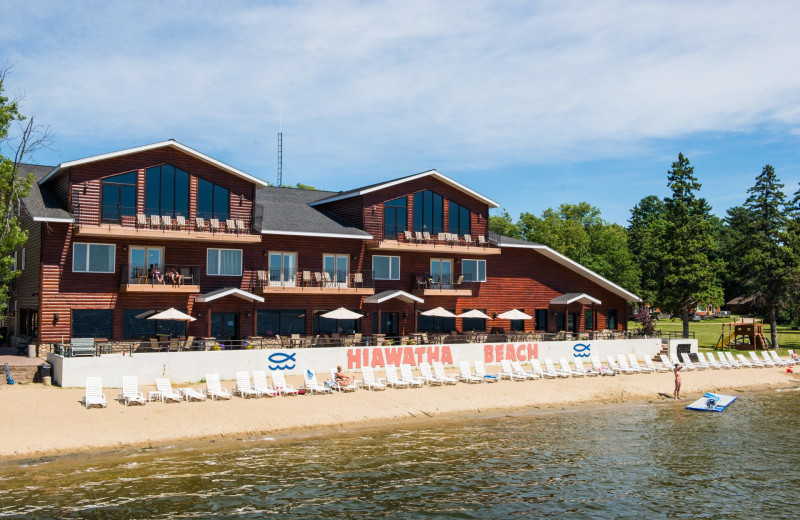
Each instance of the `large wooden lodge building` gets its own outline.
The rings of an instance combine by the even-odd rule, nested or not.
[[[106,338],[113,341],[152,337],[159,332],[224,339],[291,334],[315,335],[339,330],[391,336],[426,330],[504,330],[549,331],[624,330],[629,303],[638,297],[545,246],[488,232],[488,212],[499,204],[434,170],[338,193],[277,187],[172,140],[51,166],[26,166],[37,182],[20,209],[20,220],[29,233],[28,243],[15,254],[22,275],[13,282],[5,323],[11,333],[41,344],[68,341],[70,337]],[[534,317],[530,320],[436,319],[418,313],[439,306],[458,314],[475,308],[493,317],[515,307]],[[189,324],[146,320],[147,312],[174,307],[197,319]],[[359,320],[335,322],[319,315],[342,306],[365,315]],[[180,284],[168,276],[173,270],[181,276]]]

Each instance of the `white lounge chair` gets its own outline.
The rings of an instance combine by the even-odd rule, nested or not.
[[[718,353],[718,361],[720,365],[727,369],[738,368],[731,364],[726,358],[723,352],[721,351],[719,352]],[[713,352],[709,355],[713,356]]]
[[[729,364],[735,368],[741,368],[745,366],[742,362],[733,357],[732,353],[729,351],[725,351],[724,354],[726,359]],[[722,354],[721,352],[720,355]]]
[[[642,356],[646,367],[653,371],[662,372],[666,372],[671,371],[669,367],[664,365],[663,362],[656,364],[652,361],[652,357],[646,354]]]
[[[206,394],[213,400],[218,398],[227,399],[231,399],[232,395],[229,391],[221,386],[219,375],[215,373],[213,374],[206,374],[205,378],[206,380]]]
[[[643,366],[639,364],[636,356],[634,353],[629,353],[628,356],[629,365],[634,369],[640,372],[654,372],[656,369],[648,367],[647,366]]]
[[[364,386],[369,390],[385,390],[387,387],[381,379],[376,379],[372,367],[364,366],[362,369],[363,386]]]
[[[529,379],[534,380],[539,378],[533,371],[526,371],[522,366],[520,362],[516,361],[511,361],[511,365],[512,369],[515,374],[523,376],[525,379]]]
[[[443,363],[439,361],[434,361],[432,364],[433,368],[434,376],[442,380],[446,384],[454,385],[458,383],[458,377],[446,374],[444,368]]]
[[[551,358],[545,358],[545,366],[548,371],[555,373],[558,377],[562,377],[566,378],[571,377],[570,372],[564,372],[566,371],[556,369],[553,362]]]
[[[497,375],[501,378],[507,378],[513,381],[517,380],[522,381],[526,379],[524,375],[516,373],[512,367],[510,360],[505,360],[501,360],[501,371]]]
[[[703,352],[698,352],[698,363],[702,366],[712,369],[717,370],[723,368],[718,362],[712,358],[709,353],[708,360]]]
[[[328,393],[332,393],[334,389],[319,384],[317,380],[316,375],[314,371],[309,369],[303,371],[304,386],[303,387],[305,392],[309,392],[313,394],[320,393],[326,394]]]
[[[430,365],[426,362],[420,362],[420,377],[428,384],[433,386],[445,384],[444,380],[437,377],[432,373]]]
[[[566,357],[559,357],[559,363],[561,367],[562,372],[570,373],[570,376],[574,376],[585,377],[585,371],[579,371],[571,367]]]
[[[742,354],[738,354],[737,353],[736,358],[743,367],[752,368],[758,368],[759,366],[752,363]]]
[[[472,374],[469,362],[467,361],[460,361],[459,364],[460,379],[467,383],[483,383],[483,378]]]
[[[500,378],[496,375],[487,374],[485,369],[484,362],[476,359],[473,363],[474,364],[475,372],[477,376],[483,378],[484,382],[490,383],[494,383],[498,382]]]
[[[673,371],[674,369],[674,364],[671,359],[664,354],[660,354],[660,356],[661,364],[669,370],[666,371]]]
[[[609,368],[615,372],[621,372],[621,369],[619,365],[616,360],[614,360],[613,356],[609,355],[607,357],[607,362],[609,366]]]
[[[279,395],[272,386],[268,384],[267,379],[266,371],[262,370],[257,371],[253,371],[253,388],[260,392],[262,396],[274,397]]]
[[[751,358],[751,362],[756,365],[760,367],[774,366],[774,362],[770,359],[764,361],[759,358],[755,351],[751,351],[749,354]]]
[[[575,370],[583,376],[596,376],[600,375],[599,371],[595,371],[590,367],[588,371],[585,366],[582,358],[573,357],[573,363],[575,367]]]
[[[694,364],[691,359],[687,353],[682,353],[681,356],[683,363],[684,368],[688,370],[702,370],[704,367]]]
[[[592,365],[592,370],[602,374],[604,370],[604,368],[600,359],[599,356],[591,356],[590,360]]]
[[[620,370],[624,373],[632,374],[640,371],[629,365],[627,359],[624,354],[618,354],[618,363]]]
[[[276,392],[282,395],[297,395],[300,393],[292,385],[288,385],[285,380],[284,374],[279,371],[271,371],[270,373],[272,380],[272,385]]]
[[[384,371],[385,371],[386,378],[385,380],[387,385],[396,388],[408,388],[411,384],[411,383],[404,381],[398,377],[397,372],[397,368],[392,364],[387,364]]]
[[[118,397],[118,401],[125,405],[136,404],[144,405],[146,401],[142,392],[138,391],[138,381],[136,376],[123,376],[122,381],[122,392]]]
[[[341,382],[336,380],[336,369],[330,369],[331,378],[334,382],[334,389],[339,391],[348,392],[357,390],[359,386],[359,382],[357,380],[353,379],[350,383],[346,385]]]
[[[193,388],[188,387],[180,389],[181,393],[186,401],[202,401],[206,400],[206,396],[204,391],[200,391]]]
[[[410,364],[400,364],[400,373],[401,381],[409,384],[409,386],[422,387],[425,382],[421,378],[417,378],[413,376],[412,369]]]
[[[107,407],[107,402],[104,394],[102,391],[102,381],[101,377],[87,377],[85,383],[85,394],[82,400],[82,404],[84,404],[87,409],[93,406]]]
[[[541,366],[539,359],[531,359],[530,362],[532,367],[532,371],[540,377],[545,378],[557,378],[558,374],[553,370],[549,368],[545,369]]]
[[[769,351],[769,353],[771,357],[775,363],[781,366],[788,366],[794,363],[789,359],[782,358],[778,355],[776,351]]]
[[[151,395],[163,402],[170,402],[168,401],[179,402],[184,400],[183,396],[181,393],[174,391],[168,378],[156,378],[155,382],[156,384],[156,391]]]
[[[261,392],[253,388],[250,383],[250,377],[248,371],[236,371],[236,378],[237,384],[233,391],[233,395],[238,395],[243,398],[254,397],[261,397]]]

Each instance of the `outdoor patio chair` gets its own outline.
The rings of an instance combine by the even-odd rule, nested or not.
[[[364,284],[363,277],[363,273],[361,272],[355,272],[353,275],[353,287],[362,287],[362,289]]]
[[[737,368],[741,368],[745,365],[744,364],[734,358],[731,352],[727,351],[724,354],[727,361],[732,367]],[[724,352],[720,352],[718,355],[721,357],[723,353]]]
[[[750,361],[751,365],[756,366],[760,368],[764,368],[768,365],[767,364],[760,360],[757,355],[755,351],[750,351],[752,352],[749,352],[750,359],[747,361]]]
[[[233,219],[226,219],[225,222],[226,231],[230,233],[232,233],[236,232],[236,227],[235,223]]]
[[[475,370],[476,375],[483,378],[485,382],[490,383],[494,383],[498,382],[500,378],[496,375],[487,374],[485,367],[484,362],[476,359],[473,363]]]
[[[431,243],[431,237],[430,232],[424,231],[426,232],[422,232],[423,240],[427,243]]]
[[[303,388],[305,392],[309,392],[313,394],[318,393],[332,393],[333,389],[319,384],[316,378],[316,375],[314,371],[309,369],[303,371],[304,384]]]
[[[618,357],[618,364],[620,369],[623,373],[627,373],[631,374],[641,372],[634,367],[630,366],[627,359],[624,354],[618,354],[617,359]]]
[[[558,373],[553,369],[552,371],[550,367],[543,368],[539,359],[531,359],[530,362],[532,367],[532,371],[540,377],[545,378],[555,378],[559,377]]]
[[[705,368],[701,366],[694,364],[687,353],[682,353],[681,356],[683,363],[684,367],[690,370],[701,370]]]
[[[362,373],[363,385],[369,390],[384,390],[388,387],[384,384],[382,379],[376,379],[374,373],[373,368],[365,365],[362,369]]]
[[[180,389],[180,391],[186,401],[206,401],[206,395],[204,391],[188,387]]]
[[[539,378],[539,377],[533,370],[527,371],[523,368],[520,362],[516,361],[511,361],[510,363],[513,371],[516,375],[520,375],[527,379],[535,380]]]
[[[591,368],[587,370],[582,359],[575,357],[574,356],[572,360],[575,367],[575,370],[584,376],[596,376],[600,375],[600,372],[595,370]]]
[[[150,224],[151,228],[158,229],[160,228],[161,224],[161,220],[159,215],[151,215],[150,218]]]
[[[639,365],[638,361],[634,353],[630,353],[628,356],[628,360],[631,367],[636,370],[640,372],[654,372],[654,369],[644,366]]]
[[[118,401],[126,405],[135,404],[144,405],[146,401],[143,394],[138,389],[138,382],[136,376],[123,376],[122,381],[122,392],[118,397]]]
[[[404,382],[409,384],[409,386],[419,387],[423,386],[425,382],[421,378],[417,378],[413,376],[412,369],[410,364],[400,364],[400,380]]]
[[[423,289],[427,288],[427,279],[426,275],[418,274],[415,276],[417,289]]]
[[[232,395],[226,388],[221,387],[219,375],[215,373],[216,374],[206,374],[205,378],[206,380],[206,394],[214,400],[218,398],[227,399],[231,399]]]
[[[82,404],[84,404],[87,409],[93,406],[107,407],[107,402],[104,394],[102,391],[102,381],[101,377],[87,377],[85,383],[85,394],[82,400]]]
[[[258,391],[264,396],[273,397],[279,395],[272,386],[267,383],[266,371],[262,370],[257,371],[253,371],[253,388]]]
[[[171,216],[167,215],[163,215],[165,216],[162,216],[162,227],[167,230],[172,228],[172,221]]]
[[[396,388],[407,388],[411,386],[411,383],[403,380],[398,377],[397,372],[395,365],[391,364],[387,364],[384,370],[386,376],[385,380],[387,385]]]
[[[420,370],[420,378],[430,385],[435,386],[444,384],[443,380],[437,377],[432,373],[430,365],[426,362],[420,362],[419,366]]]
[[[715,369],[719,367],[713,365],[707,361],[703,353],[698,351],[697,355],[698,359],[697,365],[705,369]]]
[[[311,286],[313,285],[313,281],[312,276],[310,271],[306,270],[305,270],[303,271],[302,272],[301,281],[301,285],[304,286]]]
[[[243,219],[235,219],[235,224],[237,233],[243,233],[247,231],[245,224]]]
[[[571,373],[568,371],[559,370],[555,368],[552,358],[545,358],[545,367],[547,371],[554,373],[559,377],[563,377],[566,378],[571,377]]]
[[[661,354],[659,355],[661,362],[661,364],[665,367],[666,367],[668,371],[672,371],[674,368],[674,364],[665,354]]]
[[[261,287],[262,288],[268,286],[268,279],[267,275],[266,270],[257,270],[256,273],[257,287]]]
[[[178,230],[182,230],[186,229],[187,225],[185,216],[179,215],[177,216],[176,217],[176,223],[175,223]]]
[[[415,233],[414,231],[414,236],[416,243],[420,243],[424,241],[424,240],[422,232],[416,231]]]
[[[468,361],[460,361],[459,364],[460,379],[468,384],[477,382],[478,383],[484,383],[484,378],[476,375],[473,375]]]
[[[158,399],[163,402],[173,401],[178,402],[184,400],[181,394],[174,391],[168,378],[156,378],[155,382],[156,384],[156,390],[151,393],[151,396]]]
[[[486,247],[489,245],[488,244],[484,236],[482,235],[478,235],[477,239],[478,245],[480,245],[482,247]]]
[[[138,228],[146,228],[148,225],[147,219],[145,214],[141,213],[137,213],[136,226]]]
[[[333,285],[331,275],[329,271],[323,271],[322,274],[322,282],[321,286],[324,287],[332,287]]]
[[[179,271],[181,275],[183,285],[192,285],[194,280],[193,281],[193,276],[190,269],[186,267],[180,267]]]
[[[215,218],[211,218],[210,220],[209,218],[209,226],[212,232],[214,233],[219,232],[221,228],[220,224],[219,219]]]
[[[788,366],[794,364],[792,360],[790,359],[781,358],[777,353],[776,351],[769,351],[769,353],[775,363],[780,365],[783,366]]]
[[[201,217],[196,217],[195,220],[195,226],[196,230],[201,231],[205,231],[206,227],[205,219]]]
[[[585,371],[580,371],[571,367],[566,357],[559,357],[559,363],[561,367],[562,372],[566,372],[572,376],[576,376],[585,377]]]
[[[665,365],[661,362],[657,364],[653,361],[651,356],[645,354],[642,356],[646,367],[650,368],[654,371],[663,372],[667,372],[671,370],[669,367]]]
[[[501,362],[501,367],[500,372],[497,373],[497,376],[501,378],[507,378],[513,381],[517,380],[522,381],[526,379],[525,375],[516,373],[511,364],[511,361],[504,358]]]
[[[763,366],[757,365],[755,365],[748,360],[743,354],[737,354],[736,358],[743,367],[752,368],[763,368]]]
[[[766,366],[771,367],[775,367],[776,365],[774,361],[770,358],[766,351],[762,351],[762,355],[763,359],[762,363]],[[752,355],[755,356],[755,352],[751,352]]]
[[[463,236],[464,244],[467,246],[473,245],[475,243],[474,242],[470,234],[466,234]]]
[[[254,397],[261,397],[261,392],[251,386],[249,373],[246,371],[236,371],[236,378],[237,384],[233,391],[233,395],[238,395],[243,398]]]
[[[404,236],[404,241],[408,243],[414,242],[412,241],[414,240],[413,237],[412,232],[408,230],[406,230],[403,232]]]
[[[458,378],[454,376],[447,375],[444,369],[443,363],[439,361],[435,361],[432,363],[434,376],[441,380],[446,384],[454,385],[458,383]]]
[[[359,382],[357,380],[353,379],[350,383],[346,385],[341,382],[336,380],[336,369],[331,368],[330,371],[331,380],[334,382],[334,389],[345,392],[353,391],[357,390],[359,386]]]
[[[288,385],[285,380],[284,373],[277,371],[271,371],[270,374],[273,382],[272,387],[281,395],[298,395],[298,391],[292,385]]]

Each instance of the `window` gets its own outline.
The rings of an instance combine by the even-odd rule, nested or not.
[[[163,274],[166,270],[163,260],[164,257],[163,248],[143,246],[130,246],[130,279],[131,283],[138,282],[138,278],[145,274],[149,276],[153,268],[157,263]]]
[[[323,268],[325,277],[324,282],[327,283],[329,282],[340,287],[348,287],[349,271],[348,265],[349,261],[349,255],[323,254]]]
[[[425,190],[414,194],[413,205],[413,217],[414,231],[437,233],[443,232],[443,197],[429,190]]]
[[[175,336],[186,336],[186,322],[170,320],[151,320],[146,318],[153,312],[151,309],[141,309],[135,310],[128,309],[123,311],[123,338],[129,339],[136,338],[148,338],[153,337],[157,334],[163,334]],[[186,309],[177,309],[186,314]],[[138,317],[146,313],[149,315],[140,318]]]
[[[337,320],[320,317],[320,314],[328,313],[327,309],[322,311],[316,311],[313,320],[313,326],[314,334],[331,334],[335,333],[348,334],[353,334],[361,331],[361,319],[347,320]]]
[[[607,309],[605,315],[606,313],[606,329],[610,329],[613,330],[617,329],[617,309]]]
[[[522,332],[525,330],[524,325],[524,320],[510,320],[510,330],[513,332]]]
[[[384,203],[384,238],[389,239],[395,239],[397,235],[403,233],[407,229],[407,197],[402,197]]]
[[[464,259],[462,262],[462,274],[464,277],[464,281],[469,282],[486,282],[486,260],[478,260]]]
[[[486,332],[486,318],[462,318],[462,331],[477,331]],[[485,309],[480,309],[481,311],[485,313]]]
[[[19,265],[20,270],[24,270],[25,269],[26,257],[26,251],[24,247],[23,247],[21,251],[21,260],[20,267]]]
[[[72,337],[95,338],[106,338],[110,339],[112,335],[112,309],[72,309]]]
[[[556,319],[556,330],[560,331],[565,330],[565,316],[563,312],[557,312],[555,313]]]
[[[584,309],[584,330],[594,330],[593,313],[592,309]]]
[[[548,329],[547,324],[547,313],[548,313],[547,309],[536,309],[535,314],[535,330],[542,330],[546,331]]]
[[[269,282],[270,286],[296,285],[297,264],[296,259],[296,253],[276,252],[269,252]]]
[[[242,250],[238,249],[223,249],[209,248],[207,251],[207,267],[206,271],[207,275],[232,276],[242,276]]]
[[[389,280],[400,280],[400,257],[396,256],[372,256],[372,266],[374,279]]]
[[[16,271],[18,266],[18,253],[15,249],[13,256],[13,266],[12,271]]]
[[[455,330],[455,318],[448,318],[427,316],[419,314],[417,319],[418,331],[423,332],[449,332]],[[450,309],[451,312],[454,312],[454,309]]]
[[[452,260],[448,259],[431,259],[430,264],[430,283],[432,287],[443,289],[450,288],[452,281]]]
[[[215,218],[221,220],[229,219],[229,191],[226,189],[203,179],[198,179],[198,187],[197,208],[198,216],[206,219]]]
[[[189,173],[168,164],[159,166],[146,169],[145,188],[145,206],[147,214],[166,215],[173,216],[180,215],[189,216]]]
[[[267,336],[297,334],[305,334],[305,311],[301,309],[297,310],[287,310],[283,309],[277,310],[270,309],[266,310],[257,310],[257,331],[258,335]]]
[[[115,272],[115,246],[112,244],[98,244],[74,243],[73,248],[73,272],[110,273]]]
[[[137,173],[134,171],[129,172],[105,178],[102,181],[102,219],[105,221],[119,221],[122,216],[133,216],[136,212],[136,195]]]
[[[454,202],[450,201],[449,204],[449,213],[448,217],[449,223],[449,232],[461,235],[471,234],[471,223],[470,219],[471,215],[469,209],[466,208]]]

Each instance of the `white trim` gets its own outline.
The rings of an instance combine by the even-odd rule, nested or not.
[[[226,248],[219,248],[207,247],[206,264],[206,276],[218,276],[235,277],[239,277],[243,276],[243,265],[244,255],[242,249]],[[208,266],[208,251],[213,250],[217,251],[217,255],[218,269],[219,271],[220,259],[220,251],[238,251],[240,254],[239,274],[230,274],[210,273]]]
[[[594,281],[600,285],[620,296],[624,297],[627,301],[640,302],[641,298],[617,285],[571,259],[557,252],[551,248],[540,244],[497,244],[502,248],[513,248],[532,249],[541,253],[545,256]]]
[[[315,206],[359,196],[379,190],[415,180],[423,177],[430,176],[436,177],[441,181],[485,203],[491,208],[495,208],[500,207],[498,203],[484,196],[448,177],[434,169],[424,172],[374,186],[367,188],[309,203],[310,206]]]
[[[401,259],[399,255],[372,255],[372,264],[373,280],[400,280],[401,263]],[[376,271],[374,263],[375,258],[389,258],[389,278],[379,278],[374,275]],[[391,278],[392,273],[391,260],[393,258],[398,258],[397,278]]]
[[[71,273],[77,273],[112,274],[116,272],[116,244],[108,243],[80,242],[73,242],[72,246]],[[111,262],[112,270],[110,271],[92,271],[88,269],[90,262],[90,250],[92,245],[101,246],[106,246],[111,247],[112,253],[113,253]],[[75,269],[75,245],[87,245],[86,258],[86,264],[87,270],[77,271]]]
[[[483,283],[487,282],[488,277],[487,268],[487,264],[486,259],[464,258],[460,259],[461,271],[461,275],[464,276],[464,261],[472,261],[476,262],[476,275],[479,274],[479,271],[477,263],[482,261],[484,264],[484,280],[472,280],[472,282]]]
[[[363,303],[378,304],[382,303],[391,299],[398,298],[404,301],[408,302],[408,300],[414,301],[418,303],[424,303],[423,299],[401,290],[388,290],[368,297],[363,300]]]
[[[575,293],[575,295],[565,301],[557,301],[560,299],[565,297],[568,293],[551,299],[549,303],[553,305],[568,305],[573,303],[577,301],[586,300],[596,305],[600,305],[603,303],[598,299],[593,297],[585,293]]]
[[[93,162],[105,160],[164,147],[172,147],[184,152],[202,161],[217,167],[246,180],[260,186],[268,186],[267,182],[255,177],[184,145],[173,140],[169,140],[151,144],[104,154],[62,163],[57,166],[41,179],[38,183],[41,184],[61,171],[65,169]]]
[[[61,218],[39,217],[33,217],[32,220],[36,222],[40,222],[63,223],[74,223],[74,218]]]
[[[354,235],[331,233],[307,232],[281,231],[282,230],[261,230],[260,234],[297,236],[306,236],[317,237],[354,239],[367,240],[373,240],[373,235]]]
[[[207,303],[220,298],[231,295],[234,295],[240,298],[251,301],[264,302],[264,298],[237,288],[226,288],[199,295],[194,299],[195,303]]]

